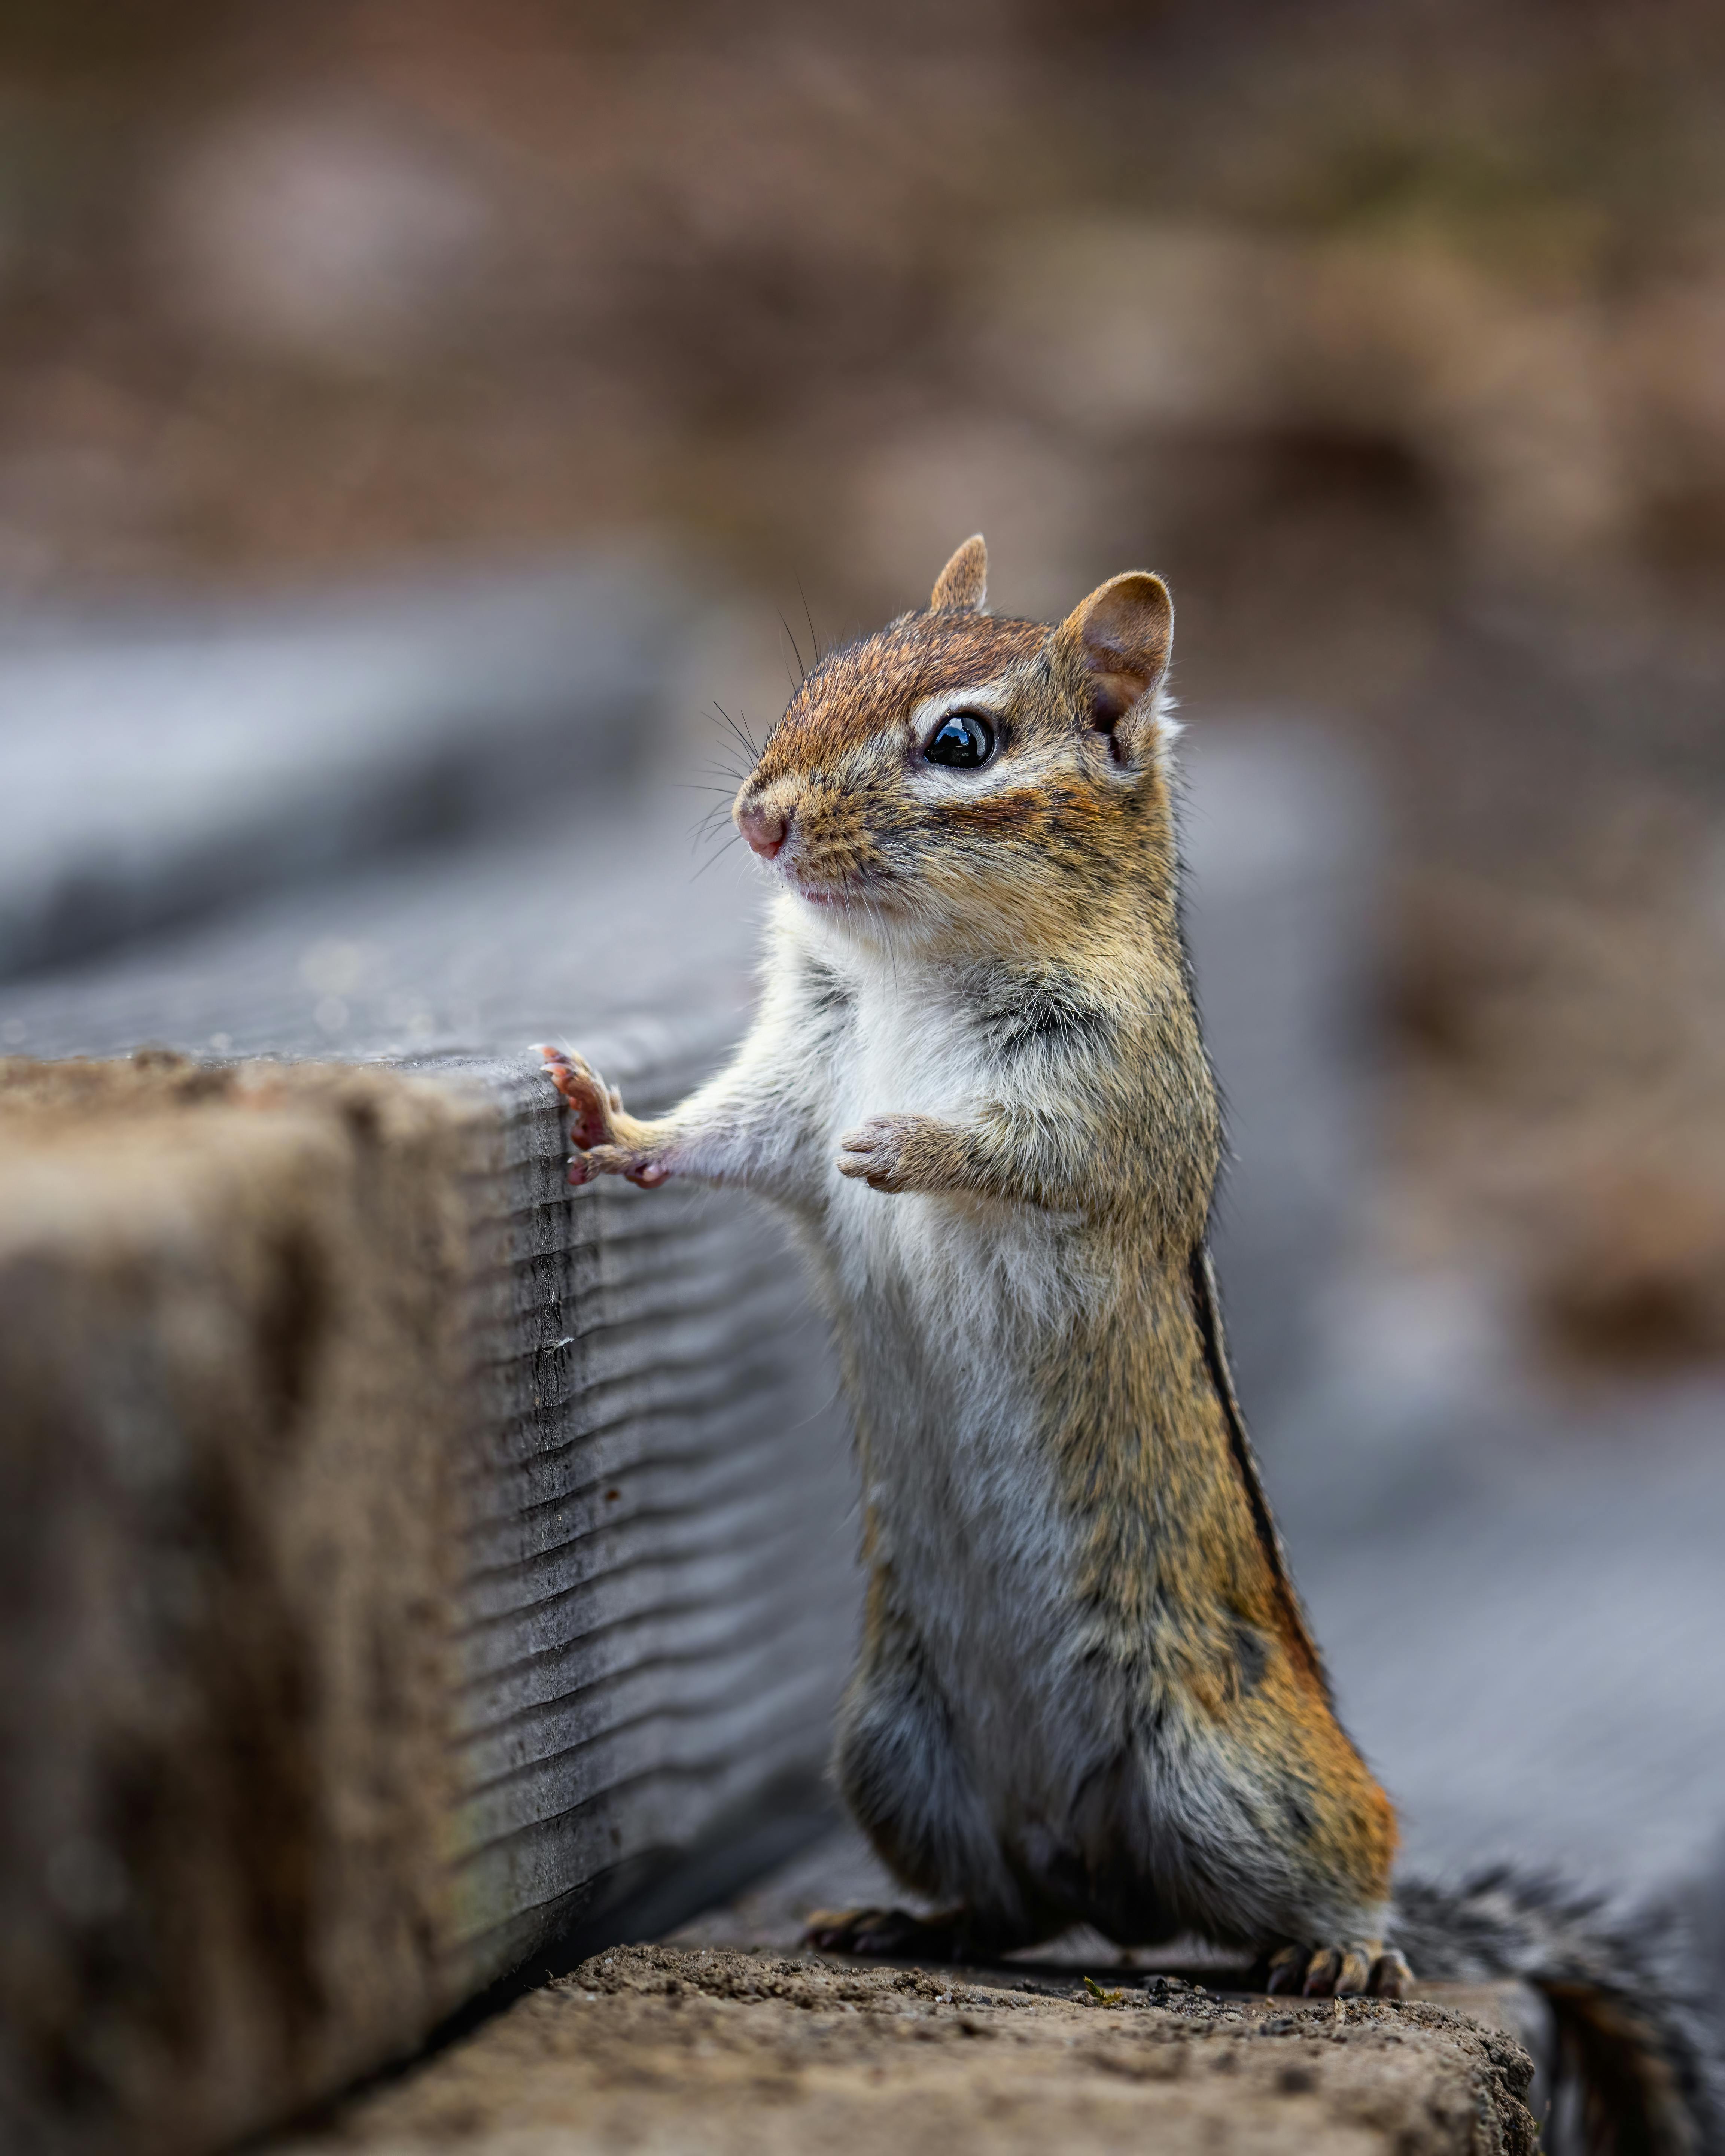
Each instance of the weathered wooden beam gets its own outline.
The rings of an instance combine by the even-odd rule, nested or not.
[[[676,1194],[567,1193],[557,1112],[528,1063],[450,1059],[422,1071],[250,1063],[217,1071],[158,1056],[131,1064],[0,1065],[0,2140],[10,2148],[198,2150],[262,2124],[414,2045],[439,2017],[546,1940],[756,1809],[809,1804],[852,1622],[846,1468],[821,1338],[776,1232],[742,1204]],[[646,1101],[687,1079],[664,1057],[629,1073]]]

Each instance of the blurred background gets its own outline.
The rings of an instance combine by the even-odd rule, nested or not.
[[[376,882],[330,887],[331,865],[500,852],[599,814],[626,890],[743,914],[747,882],[689,883],[716,703],[758,731],[801,656],[921,600],[952,546],[983,527],[1000,611],[1055,616],[1121,567],[1156,567],[1177,595],[1199,976],[1235,1118],[1222,1257],[1247,1405],[1357,1733],[1405,1803],[1413,1846],[1449,1862],[1510,1847],[1647,1887],[1706,1873],[1725,1802],[1725,14],[1703,0],[945,0],[938,6],[479,0],[0,0],[0,1037],[15,1050],[226,1044],[210,942],[315,875],[317,922],[280,930],[297,1026],[338,1047],[486,1030],[485,948],[447,1009],[382,978]]]

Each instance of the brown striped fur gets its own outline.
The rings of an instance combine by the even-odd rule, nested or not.
[[[1132,1942],[1190,1929],[1394,1989],[1399,1965],[1378,1943],[1396,1832],[1391,1808],[1342,1729],[1278,1548],[1228,1383],[1204,1249],[1221,1128],[1181,947],[1164,680],[1172,613],[1160,583],[1138,573],[1112,580],[1056,629],[983,614],[980,541],[944,571],[932,606],[823,660],[796,692],[737,801],[783,836],[773,865],[784,886],[763,1014],[735,1067],[660,1125],[627,1118],[567,1062],[562,1083],[580,1112],[577,1173],[695,1174],[763,1188],[798,1218],[831,1306],[859,1431],[870,1580],[865,1637],[840,1725],[838,1772],[855,1812],[906,1883],[961,1905],[942,1936],[1001,1945],[1034,1938],[1080,1917]],[[975,773],[932,767],[923,749],[942,711],[985,711],[998,743]],[[938,1310],[954,1313],[944,1363]]]

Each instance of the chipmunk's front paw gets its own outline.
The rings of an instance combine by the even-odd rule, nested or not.
[[[891,1193],[941,1188],[947,1178],[942,1173],[948,1133],[935,1119],[915,1114],[879,1115],[842,1137],[835,1163],[842,1175],[864,1180],[876,1190]]]
[[[605,1083],[579,1055],[549,1045],[539,1050],[551,1078],[569,1110],[569,1135],[572,1152],[567,1172],[567,1182],[578,1187],[603,1174],[620,1175],[644,1188],[665,1181],[670,1169],[647,1148],[632,1140],[642,1127],[624,1115],[620,1092]]]
[[[1336,1997],[1365,1994],[1389,1998],[1404,1998],[1413,1980],[1409,1965],[1399,1951],[1373,1938],[1314,1948],[1301,1945],[1286,1945],[1270,1957],[1265,1989],[1271,1993],[1299,1993],[1308,1997]]]
[[[579,1055],[544,1045],[538,1050],[552,1080],[569,1110],[569,1136],[572,1145],[583,1151],[609,1143],[613,1137],[612,1115],[621,1109],[621,1099],[615,1088],[608,1088]]]

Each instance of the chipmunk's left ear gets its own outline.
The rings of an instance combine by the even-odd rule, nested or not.
[[[985,604],[987,587],[987,552],[983,536],[978,532],[964,542],[955,552],[937,578],[931,596],[930,610],[980,612]]]
[[[1125,737],[1143,731],[1147,738],[1157,723],[1153,697],[1166,675],[1172,644],[1173,606],[1168,588],[1158,576],[1132,571],[1113,578],[1085,598],[1055,633],[1055,640],[1080,668],[1093,725],[1116,739],[1117,749],[1130,757],[1142,745]]]

